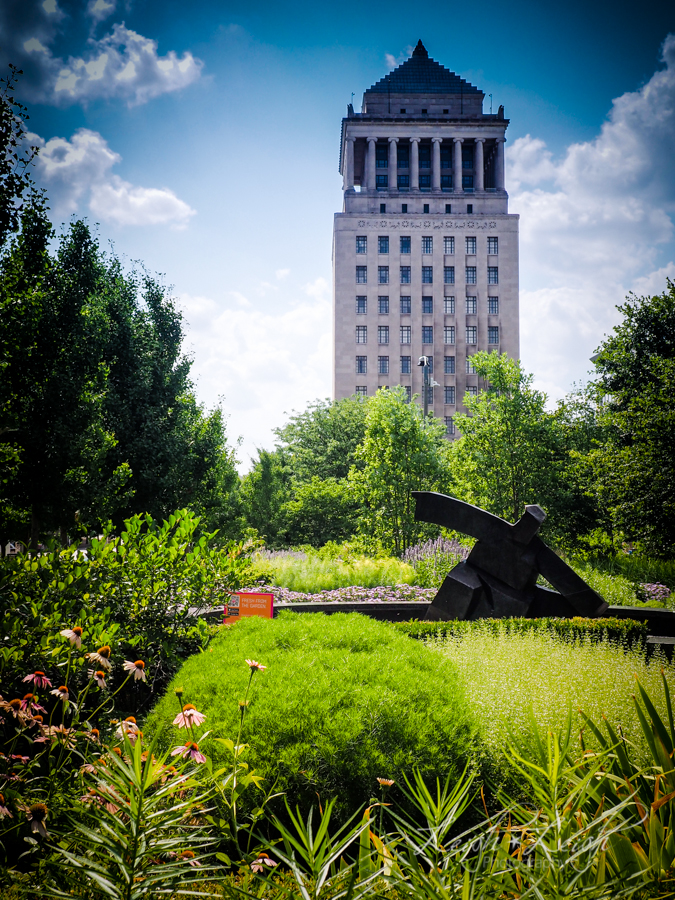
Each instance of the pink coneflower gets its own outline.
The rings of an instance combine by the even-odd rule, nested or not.
[[[25,755],[17,754],[11,754],[10,759],[16,761],[22,765],[26,765],[30,761],[30,757]]]
[[[128,661],[123,662],[123,669],[128,672],[133,673],[134,679],[135,681],[139,680],[146,681],[145,664],[141,659],[134,662]]]
[[[195,858],[195,853],[190,850],[185,850],[177,855],[177,860],[182,860],[187,861],[190,866],[196,867],[200,867],[201,863]]]
[[[106,689],[106,672],[102,670],[92,670],[88,670],[88,677],[93,680],[94,680],[98,687],[102,689]]]
[[[51,726],[45,729],[45,732],[51,737],[55,738],[62,743],[67,749],[75,749],[75,734],[73,730],[74,729],[66,728],[63,724],[56,726]]]
[[[252,671],[260,671],[260,672],[264,671],[267,667],[254,660],[250,659],[246,659],[246,662],[249,666]]]
[[[72,646],[73,644],[77,649],[81,649],[81,642],[83,630],[80,626],[75,626],[71,629],[65,629],[60,631],[60,635],[68,638]]]
[[[69,701],[69,691],[68,687],[64,685],[57,688],[51,691],[50,690],[50,694],[58,698],[65,703]]]
[[[22,707],[22,701],[18,698],[14,698],[13,700],[9,701],[0,700],[0,708],[11,714],[14,718],[18,720],[19,724],[24,725],[27,719],[26,715]]]
[[[42,689],[53,686],[51,682],[42,671],[37,671],[24,677],[22,682],[32,682],[33,686],[38,689]]]
[[[0,819],[7,817],[14,818],[12,813],[5,804],[5,800],[4,795],[0,793]]]
[[[46,713],[46,710],[37,702],[38,700],[37,696],[32,693],[27,693],[21,701],[22,709],[32,714],[36,711],[39,713]]]
[[[185,745],[178,747],[171,751],[171,756],[176,756],[180,755],[182,757],[188,756],[193,762],[202,763],[206,762],[206,757],[199,749],[198,745],[194,742],[187,742]]]
[[[381,787],[389,787],[393,786],[395,780],[383,778],[377,777],[377,781]]]
[[[136,720],[133,716],[129,716],[119,724],[116,733],[117,737],[121,737],[126,734],[128,736],[136,734],[139,730]]]
[[[206,716],[200,712],[191,704],[186,704],[183,708],[182,712],[177,715],[172,723],[180,728],[186,728],[200,725],[205,721]]]
[[[100,731],[96,728],[92,728],[90,731],[85,733],[86,738],[96,743],[100,743]]]
[[[42,803],[34,803],[30,807],[23,805],[20,808],[24,811],[27,820],[31,826],[31,831],[45,838],[48,836],[45,824],[48,814],[48,810],[46,805]]]
[[[95,652],[86,653],[86,657],[97,664],[101,667],[107,670],[110,670],[111,666],[110,660],[111,650],[110,646],[104,645]]]
[[[251,865],[251,870],[255,873],[259,873],[264,871],[263,866],[275,867],[279,864],[272,860],[265,855],[260,855]]]

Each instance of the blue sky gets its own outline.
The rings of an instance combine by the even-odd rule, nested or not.
[[[494,110],[503,103],[508,117],[507,182],[513,212],[521,213],[521,351],[524,365],[553,400],[561,396],[588,371],[588,356],[618,319],[614,307],[630,289],[640,293],[664,290],[666,276],[675,277],[675,154],[675,6],[653,2],[644,16],[626,3],[568,2],[563,8],[534,2],[463,4],[409,4],[222,2],[177,3],[152,0],[5,0],[0,9],[0,63],[15,62],[25,70],[19,94],[30,107],[30,126],[42,148],[36,175],[49,192],[55,224],[83,214],[125,260],[140,260],[172,285],[185,314],[197,394],[208,407],[223,402],[230,439],[244,438],[239,454],[244,469],[256,447],[273,445],[272,427],[285,421],[284,413],[331,393],[330,297],[332,217],[341,205],[341,180],[337,172],[340,122],[353,91],[357,108],[364,90],[405,57],[421,37],[431,56],[493,96]]]

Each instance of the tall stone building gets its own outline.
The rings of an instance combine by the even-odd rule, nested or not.
[[[454,434],[453,414],[461,409],[465,393],[476,393],[481,386],[471,364],[471,354],[478,350],[495,350],[519,357],[518,216],[509,214],[504,179],[504,140],[508,123],[501,106],[496,114],[483,112],[484,93],[430,58],[420,40],[411,57],[364,93],[361,114],[350,106],[342,122],[340,171],[343,176],[344,206],[334,219],[333,264],[334,290],[334,398],[341,399],[355,393],[370,396],[383,386],[403,385],[410,395],[422,393],[422,369],[416,364],[423,354],[433,359],[429,409],[445,420],[448,434]]]

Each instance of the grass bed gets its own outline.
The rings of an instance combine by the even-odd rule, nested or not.
[[[306,808],[318,801],[338,797],[337,817],[343,820],[377,792],[377,776],[397,779],[417,767],[431,778],[458,775],[471,754],[475,727],[453,662],[386,625],[357,614],[303,615],[284,612],[275,620],[252,618],[222,629],[208,652],[187,660],[144,727],[149,733],[160,732],[163,746],[178,744],[178,736],[171,723],[178,710],[174,688],[184,687],[182,703],[191,702],[208,717],[200,731],[210,730],[209,749],[218,762],[222,747],[210,739],[216,737],[236,739],[239,716],[238,700],[243,699],[249,672],[245,659],[254,658],[269,668],[255,678],[243,738],[250,746],[247,762],[267,779],[268,787],[278,778],[276,790],[284,790],[290,803]]]
[[[323,558],[315,553],[268,556],[257,555],[254,559],[258,574],[271,584],[299,593],[312,594],[355,586],[366,588],[374,588],[416,583],[416,574],[413,567],[394,558],[380,558],[355,557],[347,559],[335,558]]]

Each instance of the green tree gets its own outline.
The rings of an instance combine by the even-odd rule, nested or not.
[[[606,504],[615,526],[628,538],[640,542],[647,551],[659,557],[672,558],[675,553],[675,285],[668,279],[666,291],[656,296],[647,297],[627,296],[625,304],[617,306],[624,319],[601,345],[595,361],[598,377],[593,386],[596,394],[600,421],[605,429],[605,440],[590,458],[597,473]]]
[[[14,94],[17,78],[22,72],[10,64],[10,75],[0,80],[0,248],[4,245],[9,235],[19,230],[22,212],[35,201],[34,184],[30,174],[30,168],[39,149],[34,146],[27,146],[27,134],[25,124],[28,119],[27,109],[15,99]]]
[[[355,496],[365,507],[360,520],[360,530],[382,544],[385,548],[398,555],[430,531],[430,527],[414,520],[415,503],[412,490],[447,490],[449,474],[446,466],[447,448],[444,424],[430,416],[425,419],[419,403],[408,402],[404,389],[398,386],[391,390],[381,390],[367,403],[364,440],[356,452],[357,464],[351,468],[349,477],[354,488]]]
[[[291,477],[284,451],[278,448],[274,451],[258,450],[258,458],[254,463],[252,470],[242,479],[240,495],[244,523],[257,531],[269,547],[283,546],[285,542],[281,510],[283,505],[291,498]]]
[[[480,352],[471,357],[477,372],[486,384],[476,397],[465,396],[464,401],[469,413],[455,415],[455,422],[462,436],[451,446],[452,466],[459,492],[464,499],[508,520],[518,521],[526,504],[537,503],[549,511],[548,534],[554,533],[560,513],[571,504],[573,494],[565,478],[568,457],[559,420],[545,408],[547,396],[532,387],[532,376],[525,373],[519,362],[503,354]]]
[[[351,484],[348,479],[319,478],[315,475],[310,481],[297,485],[293,493],[293,499],[286,501],[280,509],[281,523],[280,532],[289,546],[308,544],[318,548],[330,541],[341,543],[353,535],[357,528],[360,507],[354,496]]]

